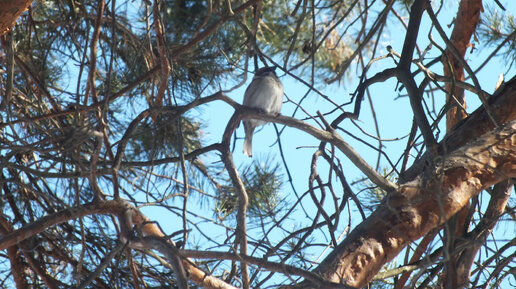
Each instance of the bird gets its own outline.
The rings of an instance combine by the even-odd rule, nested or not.
[[[249,107],[258,109],[268,114],[273,114],[277,115],[280,113],[283,100],[284,87],[282,83],[275,73],[276,66],[269,67],[262,67],[256,71],[252,81],[245,91],[244,96],[243,105]],[[252,140],[254,131],[256,127],[266,124],[268,122],[261,120],[249,119],[243,121],[245,136],[243,147],[243,153],[252,158]]]

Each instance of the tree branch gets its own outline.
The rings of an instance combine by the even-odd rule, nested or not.
[[[339,244],[314,271],[329,280],[357,287],[364,287],[384,264],[396,256],[409,243],[416,240],[448,219],[465,205],[469,199],[488,187],[503,180],[516,176],[516,120],[507,123],[500,129],[486,134],[452,153],[444,158],[438,159],[435,167],[429,167],[414,180],[400,185],[400,189],[386,198],[374,213],[352,231],[346,240]]]
[[[265,120],[269,122],[273,122],[283,124],[303,131],[322,141],[330,143],[334,145],[352,161],[371,181],[382,189],[388,192],[397,190],[397,186],[384,178],[384,177],[375,171],[360,155],[354,148],[350,145],[334,130],[330,132],[328,131],[318,129],[300,120],[282,115],[277,116],[264,114],[254,109],[241,106],[235,113],[234,117],[231,121],[238,123],[241,119],[252,119]],[[225,133],[226,137],[232,133],[232,130]],[[236,125],[233,126],[236,130]]]

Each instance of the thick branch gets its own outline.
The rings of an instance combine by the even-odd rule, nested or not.
[[[402,51],[402,55],[398,67],[401,69],[409,70],[412,61],[414,50],[416,46],[417,38],[423,12],[427,4],[427,0],[417,0],[412,4],[411,8],[409,21],[406,36],[403,47]]]
[[[5,34],[10,31],[10,30],[14,25],[16,21],[21,14],[27,10],[32,1],[28,0],[23,1],[1,0],[0,3],[0,36]]]
[[[489,133],[437,161],[436,167],[430,167],[414,180],[401,185],[398,191],[388,196],[374,213],[362,223],[337,247],[326,258],[315,271],[330,281],[343,283],[350,286],[361,287],[365,286],[384,264],[396,256],[409,243],[416,240],[447,220],[465,205],[470,198],[489,186],[516,175],[516,121],[511,121],[498,130]],[[305,285],[301,288],[309,288]]]
[[[423,136],[427,148],[429,148],[431,153],[435,153],[435,148],[436,142],[429,123],[424,112],[423,107],[421,103],[422,99],[421,93],[417,87],[415,81],[411,75],[410,68],[414,51],[416,46],[417,37],[423,12],[427,4],[427,0],[416,0],[413,4],[411,8],[409,23],[399,64],[398,65],[397,76],[400,82],[404,84],[408,93],[415,120]]]
[[[241,255],[247,255],[247,248],[248,244],[247,239],[247,228],[246,219],[249,200],[243,181],[242,181],[234,164],[230,148],[230,142],[232,133],[240,122],[239,115],[235,113],[229,122],[223,135],[223,139],[221,148],[221,158],[238,193],[238,201],[237,224],[235,240],[235,245],[239,245]],[[241,263],[242,279],[244,289],[249,288],[249,277],[248,268],[246,262],[242,261]]]
[[[495,126],[483,105],[473,112],[468,118],[456,125],[452,131],[448,133],[438,147],[438,154],[441,155],[451,152],[464,145],[476,138],[494,129]],[[496,112],[494,116],[497,123],[502,124],[512,120],[516,119],[516,77],[514,77],[488,99],[488,106],[491,111]],[[431,157],[427,152],[424,156],[417,161],[404,173],[400,177],[400,182],[406,182],[414,179],[422,172],[429,161]]]
[[[117,216],[120,222],[122,244],[126,241],[125,237],[129,236],[129,232],[135,225],[147,237],[141,238],[140,242],[130,242],[128,246],[138,249],[154,249],[164,253],[171,262],[177,262],[179,260],[182,264],[173,264],[175,268],[185,268],[189,273],[188,277],[194,282],[205,288],[235,288],[218,279],[208,275],[197,267],[191,262],[185,258],[178,255],[177,250],[172,243],[167,240],[158,225],[152,222],[136,208],[132,206],[127,202],[123,200],[114,200],[112,201],[102,201],[86,204],[81,206],[68,208],[41,218],[33,223],[28,224],[17,230],[7,233],[0,238],[0,250],[4,250],[16,245],[25,240],[41,233],[48,228],[62,223],[67,221],[94,214],[111,214]]]
[[[462,0],[460,4],[452,34],[450,38],[450,43],[457,51],[463,59],[467,49],[470,45],[470,40],[474,32],[480,17],[480,13],[483,9],[482,4],[482,0],[466,1]],[[444,76],[451,77],[457,81],[464,81],[464,69],[460,61],[454,55],[451,47],[447,47],[446,53],[443,57]],[[446,83],[446,89],[449,93],[447,95],[447,102],[452,103],[452,98],[455,98],[458,103],[465,107],[465,98],[464,89],[456,86],[455,83]],[[449,130],[461,120],[466,117],[466,112],[461,109],[460,106],[454,105],[447,113],[447,129]]]
[[[268,115],[261,113],[256,110],[242,107],[241,109],[236,111],[233,122],[237,122],[245,118],[250,118],[269,121],[282,124],[299,129],[324,142],[328,142],[334,145],[343,153],[375,184],[382,189],[388,192],[396,190],[397,186],[386,179],[374,170],[359,154],[354,148],[350,145],[334,130],[330,132],[325,130],[321,130],[310,125],[304,122],[294,118],[280,115],[276,116]],[[233,130],[226,130],[225,134],[230,136],[234,129],[237,129],[235,124]]]
[[[4,250],[8,247],[18,244],[22,241],[36,235],[53,226],[70,220],[94,214],[114,214],[119,215],[125,207],[122,202],[116,201],[104,201],[102,202],[85,204],[85,205],[78,207],[73,207],[65,209],[50,215],[45,216],[34,222],[26,225],[19,229],[5,235],[0,238],[0,250]]]

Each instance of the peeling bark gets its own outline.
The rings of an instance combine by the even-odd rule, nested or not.
[[[484,189],[505,179],[516,176],[516,121],[513,120],[498,130],[489,133],[437,161],[435,168],[429,168],[414,180],[400,185],[400,189],[386,198],[374,213],[361,224],[340,244],[325,259],[314,272],[329,280],[360,288],[366,285],[384,264],[396,256],[405,246],[423,236],[434,228],[441,225],[463,207],[470,199]],[[312,288],[306,282],[299,288]]]
[[[480,14],[483,10],[482,4],[482,0],[462,0],[460,3],[450,41],[459,54],[459,56],[463,59],[470,44],[470,40],[473,35],[480,18]],[[465,274],[457,271],[459,267],[458,262],[455,256],[450,256],[455,249],[454,244],[456,238],[462,235],[463,229],[470,224],[466,224],[471,205],[469,201],[459,212],[448,221],[444,228],[446,247],[448,251],[446,253],[447,257],[445,282],[449,288],[456,288],[461,281],[457,279],[459,275]],[[455,125],[466,117],[466,102],[464,89],[456,86],[452,81],[444,86],[447,92],[446,99],[447,103],[451,106],[446,115],[446,128],[449,132]],[[463,67],[460,61],[453,53],[448,46],[443,59],[444,76],[452,78],[457,81],[464,81],[465,76]]]
[[[460,4],[450,40],[453,45],[457,50],[462,58],[464,58],[466,51],[471,45],[470,40],[480,19],[480,14],[483,10],[482,4],[482,0],[462,0]],[[451,106],[447,113],[447,130],[449,130],[459,122],[466,117],[466,113],[463,108],[466,106],[464,89],[456,86],[452,83],[447,83],[445,87],[448,92],[447,97],[447,101]],[[451,77],[457,81],[464,81],[464,69],[461,63],[453,54],[448,46],[445,56],[443,57],[444,76]]]
[[[516,177],[516,104],[516,78],[513,78],[488,101],[498,123],[505,124],[497,130],[482,106],[454,129],[439,145],[439,157],[433,160],[426,155],[409,169],[398,190],[387,197],[373,214],[353,230],[347,238],[335,248],[313,272],[328,280],[359,288],[367,285],[384,264],[396,257],[402,249],[442,224],[461,209],[473,197],[486,188],[509,178]],[[315,288],[307,281],[293,288]]]

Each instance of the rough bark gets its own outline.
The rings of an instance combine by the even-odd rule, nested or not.
[[[431,161],[426,156],[410,170],[411,178],[400,185],[400,189],[388,196],[373,214],[361,224],[341,243],[325,259],[314,272],[321,275],[328,280],[360,288],[366,285],[384,264],[396,256],[407,245],[423,236],[433,229],[441,225],[463,207],[470,199],[486,188],[516,175],[516,87],[516,79],[512,79],[505,87],[490,100],[492,110],[498,122],[503,125],[501,129],[495,129],[484,108],[480,108],[467,119],[457,126],[439,146],[440,156]],[[314,284],[301,283],[298,288],[312,288]]]
[[[463,59],[466,51],[471,45],[470,40],[480,19],[480,14],[483,10],[482,4],[482,0],[462,0],[460,4],[450,40],[452,44]],[[456,86],[452,83],[447,83],[445,87],[448,92],[447,97],[447,101],[451,106],[447,113],[447,130],[451,129],[460,121],[466,117],[466,112],[462,109],[466,107],[464,89]],[[461,63],[450,50],[450,47],[447,47],[446,52],[443,58],[444,76],[451,77],[457,81],[464,81],[464,69]]]
[[[496,125],[490,120],[489,116],[484,107],[481,107],[472,113],[467,118],[456,125],[444,138],[440,143],[438,147],[438,155],[444,155],[457,149],[463,146],[472,140],[486,133],[495,129]],[[503,124],[516,119],[516,78],[512,78],[506,83],[487,100],[488,106],[490,111],[494,112],[494,118],[498,124]],[[418,160],[400,176],[400,182],[407,182],[416,178],[425,168],[432,161],[429,153],[425,153],[423,157]]]
[[[24,0],[26,1],[12,0],[0,0],[0,36],[5,34],[10,31],[10,30],[14,25],[16,21],[21,14],[27,10],[32,1]]]
[[[462,0],[459,6],[452,33],[450,38],[450,42],[456,50],[463,60],[467,50],[471,46],[470,40],[474,33],[480,18],[480,14],[483,9],[482,4],[482,0]],[[463,228],[467,227],[467,218],[471,206],[469,201],[457,214],[450,219],[444,227],[446,247],[449,252],[446,253],[448,261],[446,263],[446,275],[443,280],[443,284],[447,284],[447,288],[457,288],[458,284],[465,282],[467,280],[459,280],[459,276],[470,276],[463,272],[458,272],[459,268],[464,267],[459,265],[456,256],[449,253],[455,250],[454,244],[456,238],[462,235]],[[451,106],[446,115],[446,128],[448,132],[459,122],[466,118],[466,101],[464,89],[456,86],[453,81],[444,85],[447,92],[446,99],[447,103]],[[443,60],[444,75],[458,81],[464,81],[465,75],[463,66],[451,50],[451,47],[447,47]]]

